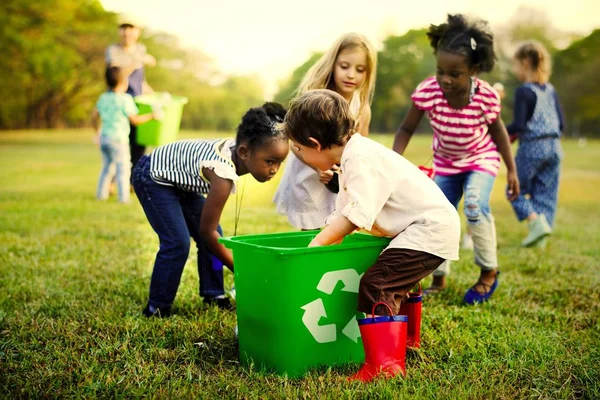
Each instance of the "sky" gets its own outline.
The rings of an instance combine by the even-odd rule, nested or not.
[[[447,13],[463,13],[488,20],[492,27],[507,23],[522,5],[544,10],[556,29],[585,34],[600,26],[600,2],[596,0],[502,0],[498,2],[474,0],[264,0],[100,0],[105,9],[132,17],[146,28],[163,31],[177,36],[185,47],[198,48],[214,60],[218,69],[226,74],[258,74],[269,92],[276,90],[277,83],[287,77],[315,51],[324,51],[342,34],[354,31],[366,35],[378,49],[383,39],[390,35],[401,35],[410,29],[423,27],[444,22]]]

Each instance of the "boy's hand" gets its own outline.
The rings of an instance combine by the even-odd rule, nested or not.
[[[335,173],[331,170],[324,171],[318,170],[319,177],[319,181],[324,184],[328,184],[332,179],[334,174]]]
[[[520,193],[520,186],[516,171],[507,171],[507,197],[509,201],[513,201],[517,199]]]

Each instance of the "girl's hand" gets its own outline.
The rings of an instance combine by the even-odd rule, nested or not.
[[[319,170],[318,173],[320,182],[324,184],[328,184],[331,180],[333,178],[334,172],[331,170],[323,171]]]
[[[509,201],[513,201],[517,199],[520,193],[520,184],[516,172],[515,170],[507,172],[507,197]]]

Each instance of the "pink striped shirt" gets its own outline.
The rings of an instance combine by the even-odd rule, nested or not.
[[[469,103],[464,108],[454,109],[448,103],[434,75],[418,85],[411,97],[414,104],[417,108],[424,111],[434,132],[432,147],[434,154],[434,163],[436,174],[444,176],[457,174],[472,171],[484,171],[496,177],[500,166],[500,157],[495,143],[489,133],[489,127],[499,116],[501,108],[498,94],[488,83],[478,78],[474,79],[474,92]]]

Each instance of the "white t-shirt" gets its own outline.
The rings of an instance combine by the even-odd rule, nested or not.
[[[341,158],[340,191],[337,197],[335,211],[327,220],[327,225],[340,215],[344,216],[358,227],[367,231],[374,235],[393,238],[388,248],[401,248],[422,251],[450,260],[457,260],[460,234],[460,220],[456,210],[435,183],[414,165],[396,152],[372,140],[357,134],[353,134],[346,145]]]

